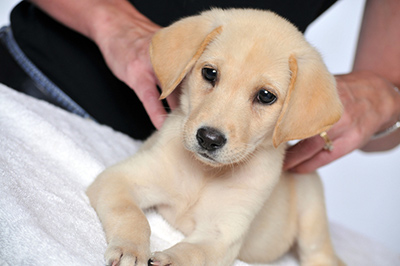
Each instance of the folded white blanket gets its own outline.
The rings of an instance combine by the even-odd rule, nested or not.
[[[0,84],[0,265],[104,265],[103,253],[106,247],[106,242],[100,223],[85,194],[85,189],[104,168],[135,153],[141,143],[111,129],[68,113],[51,105],[16,92]],[[334,244],[341,258],[350,265],[400,265],[399,256],[373,242],[338,225],[331,225]],[[170,227],[157,213],[147,213],[152,229],[151,250],[163,250],[179,241],[184,236]],[[296,260],[289,255],[272,265],[297,265]],[[238,260],[234,265],[248,265]]]

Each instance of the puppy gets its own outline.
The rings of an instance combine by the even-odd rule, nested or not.
[[[134,156],[104,171],[87,190],[87,194],[102,223],[108,243],[105,256],[107,265],[168,265],[174,266],[201,265],[215,266],[232,264],[237,257],[249,263],[266,263],[276,260],[296,245],[301,265],[337,265],[341,263],[335,254],[330,240],[321,183],[316,173],[299,176],[281,170],[287,141],[310,137],[328,129],[341,117],[342,107],[336,91],[334,78],[329,74],[320,56],[305,40],[301,33],[290,23],[273,13],[265,11],[236,9],[228,10],[213,9],[196,16],[185,18],[158,32],[153,38],[151,48],[151,61],[162,88],[163,99],[178,87],[181,91],[181,106],[172,112],[160,131],[154,133]],[[150,227],[142,210],[154,208],[174,227],[187,236],[183,241],[164,251],[150,254],[149,245]]]

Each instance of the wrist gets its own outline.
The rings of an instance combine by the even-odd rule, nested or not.
[[[387,151],[397,147],[400,143],[400,130],[395,130],[397,131],[394,131],[388,135],[378,138],[370,140],[367,144],[363,146],[360,150],[366,152],[374,152]]]
[[[371,140],[379,139],[380,138],[385,137],[388,135],[389,135],[399,129],[400,129],[400,115],[398,115],[397,121],[392,125],[391,126],[386,128],[383,130],[378,132],[373,135]],[[394,87],[394,89],[400,96],[400,91],[398,87]]]
[[[368,152],[379,151],[383,151],[391,149],[399,145],[400,143],[400,114],[395,117],[397,117],[396,121],[389,126],[384,128],[383,130],[379,131],[372,136],[370,141],[360,150]],[[400,96],[400,91],[398,87],[394,87],[394,91]]]

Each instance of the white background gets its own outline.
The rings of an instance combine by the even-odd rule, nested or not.
[[[330,220],[343,225],[351,229],[378,241],[400,254],[400,146],[397,149],[383,153],[367,154],[357,151],[321,169],[320,173],[325,185],[328,213]],[[345,73],[351,70],[357,42],[357,38],[364,6],[364,0],[340,0],[322,16],[312,24],[306,33],[307,39],[321,52],[328,67],[332,73],[337,74]],[[0,25],[8,24],[10,10],[19,0],[1,0],[0,5]]]

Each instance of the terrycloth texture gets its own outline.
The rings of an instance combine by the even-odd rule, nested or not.
[[[106,247],[105,237],[98,219],[85,194],[85,189],[104,168],[136,152],[141,143],[111,129],[73,115],[46,103],[18,93],[0,84],[0,265],[104,265],[103,253]],[[336,225],[332,225],[332,235],[335,246],[342,259],[350,265],[400,265],[399,256],[365,238]],[[151,247],[153,251],[167,248],[182,239],[182,234],[172,229],[157,213],[147,213],[152,229]],[[286,256],[274,265],[298,265],[293,257]],[[234,265],[249,265],[238,261]]]

